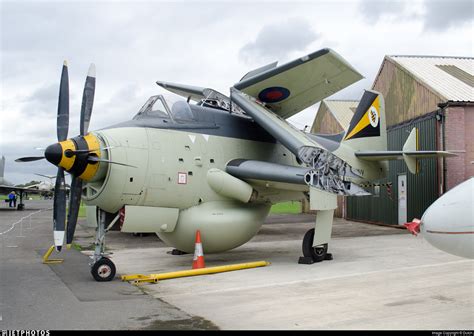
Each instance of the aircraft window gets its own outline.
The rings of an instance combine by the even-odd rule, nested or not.
[[[166,109],[165,105],[161,99],[157,99],[153,104],[153,106],[147,111],[147,115],[151,116],[152,117],[169,117],[167,112]]]
[[[140,110],[138,114],[136,115],[134,119],[137,119],[145,117],[153,117],[166,118],[170,118],[168,105],[167,105],[165,99],[160,95],[150,97]]]

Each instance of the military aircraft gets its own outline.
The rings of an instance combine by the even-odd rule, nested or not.
[[[465,258],[474,259],[474,211],[473,207],[474,201],[474,176],[444,194],[433,203],[424,213],[421,220],[415,218],[412,222],[404,224],[408,230],[415,235],[421,232],[422,236],[434,247],[451,254]]]
[[[272,205],[277,202],[307,198],[312,209],[317,211],[315,227],[306,233],[302,241],[303,264],[323,261],[327,256],[337,195],[350,196],[370,195],[364,186],[387,175],[387,160],[404,159],[410,171],[416,174],[418,158],[452,155],[447,152],[417,151],[417,130],[413,129],[402,151],[387,151],[387,136],[383,96],[375,91],[365,91],[348,129],[343,133],[331,136],[306,134],[284,120],[364,77],[332,49],[322,49],[282,65],[273,63],[250,72],[231,88],[229,96],[208,88],[157,81],[160,86],[187,99],[169,106],[162,95],[151,96],[132,119],[97,131],[88,132],[95,90],[95,66],[91,65],[84,87],[80,123],[80,135],[68,139],[69,97],[67,62],[63,64],[59,97],[57,124],[58,142],[47,147],[43,156],[22,158],[17,161],[31,161],[45,158],[58,167],[54,200],[53,229],[56,248],[60,250],[64,243],[72,244],[80,201],[98,208],[95,249],[91,264],[91,273],[96,281],[110,281],[115,275],[115,266],[104,252],[105,233],[118,222],[122,232],[154,232],[168,245],[189,253],[193,251],[196,230],[200,230],[205,253],[212,253],[233,249],[250,240],[259,230]],[[64,186],[64,170],[72,174],[71,193],[67,222]]]
[[[0,193],[4,194],[8,194],[13,191],[14,191],[18,194],[19,200],[17,207],[18,210],[23,210],[25,206],[23,202],[23,198],[29,193],[41,193],[45,191],[45,190],[39,188],[39,184],[34,185],[26,187],[19,187],[12,185],[14,184],[5,179],[4,175],[5,167],[5,161],[6,161],[3,155],[0,161]]]
[[[55,183],[52,181],[57,177],[54,175],[46,175],[42,174],[36,173],[34,174],[48,179],[50,181],[41,181],[37,186],[38,189],[49,190],[53,191],[54,189]]]

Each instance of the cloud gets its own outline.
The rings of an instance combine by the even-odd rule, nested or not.
[[[425,31],[432,31],[439,32],[447,30],[455,25],[460,26],[473,20],[474,12],[474,3],[470,0],[437,0],[409,1],[403,0],[396,1],[390,0],[363,0],[359,3],[358,10],[369,23],[377,23],[383,20],[392,22],[399,21],[409,21],[414,19],[422,24]]]
[[[425,7],[424,27],[426,30],[437,31],[443,31],[457,25],[462,25],[472,21],[474,17],[474,3],[470,0],[456,0],[446,1],[437,0],[433,1],[425,1],[424,5]]]
[[[404,11],[406,3],[401,1],[385,0],[362,0],[359,5],[359,10],[369,21],[373,21],[378,22],[382,17],[393,16],[398,16]]]
[[[319,38],[319,35],[313,31],[309,23],[303,19],[297,18],[287,19],[287,22],[266,25],[262,28],[253,42],[249,42],[240,49],[239,54],[240,59],[247,63],[253,63],[263,61],[267,62],[284,59],[293,52],[303,51],[313,42]]]
[[[44,160],[26,164],[12,162],[16,157],[38,155],[33,147],[44,147],[57,141],[55,128],[60,75],[63,61],[67,60],[69,64],[70,96],[70,113],[69,136],[76,136],[79,131],[79,115],[85,78],[90,62],[96,63],[97,72],[96,92],[90,131],[131,119],[150,96],[163,93],[168,98],[178,99],[154,83],[159,80],[213,88],[225,94],[230,86],[251,69],[276,60],[284,62],[324,47],[331,47],[368,78],[338,93],[341,98],[360,98],[363,89],[370,86],[385,54],[411,54],[472,55],[472,43],[466,43],[466,36],[472,35],[472,29],[464,24],[453,34],[434,34],[432,30],[423,29],[424,18],[439,22],[440,17],[433,17],[439,4],[424,3],[420,0],[378,4],[373,2],[368,8],[355,1],[339,1],[287,2],[249,2],[159,1],[151,0],[143,2],[121,1],[77,1],[69,2],[20,0],[16,1],[3,1],[0,7],[0,93],[0,154],[7,157],[6,177],[13,182],[21,183],[39,178],[32,173],[55,174],[56,168]],[[302,111],[300,125],[310,124],[314,116],[303,117]],[[461,18],[470,11],[462,9]],[[311,107],[313,115],[317,107]]]

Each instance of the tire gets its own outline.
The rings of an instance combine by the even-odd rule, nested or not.
[[[309,230],[308,230],[304,236],[302,246],[302,251],[304,256],[307,257],[311,257],[314,262],[320,262],[324,260],[325,260],[326,255],[328,248],[328,244],[325,244],[314,247],[312,246],[314,238],[314,232],[315,232],[314,228]]]
[[[110,259],[103,257],[97,261],[93,266],[91,270],[91,273],[93,277],[96,281],[101,282],[111,281],[115,276],[116,272],[116,268],[114,264]]]

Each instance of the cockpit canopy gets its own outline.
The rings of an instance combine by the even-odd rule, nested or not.
[[[143,106],[138,113],[133,119],[156,118],[161,118],[170,119],[174,121],[186,120],[185,121],[195,120],[194,115],[188,103],[184,101],[178,101],[174,103],[170,110],[168,103],[162,95],[157,95],[149,98]]]
[[[162,118],[170,118],[170,110],[168,105],[166,101],[162,95],[157,95],[149,98],[145,104],[142,107],[137,114],[133,119],[151,118],[155,117]]]
[[[170,109],[169,105],[162,95],[156,95],[149,98],[139,111],[132,119],[136,120],[154,118],[168,119],[172,122],[189,121],[195,121],[197,117],[194,110],[190,106],[188,102],[181,100],[174,103]],[[227,111],[235,114],[244,115],[242,111],[237,106],[233,105],[231,106],[230,101],[223,99],[219,99],[219,96],[214,96],[216,97],[203,99],[195,105],[197,106],[211,108],[215,110]]]

